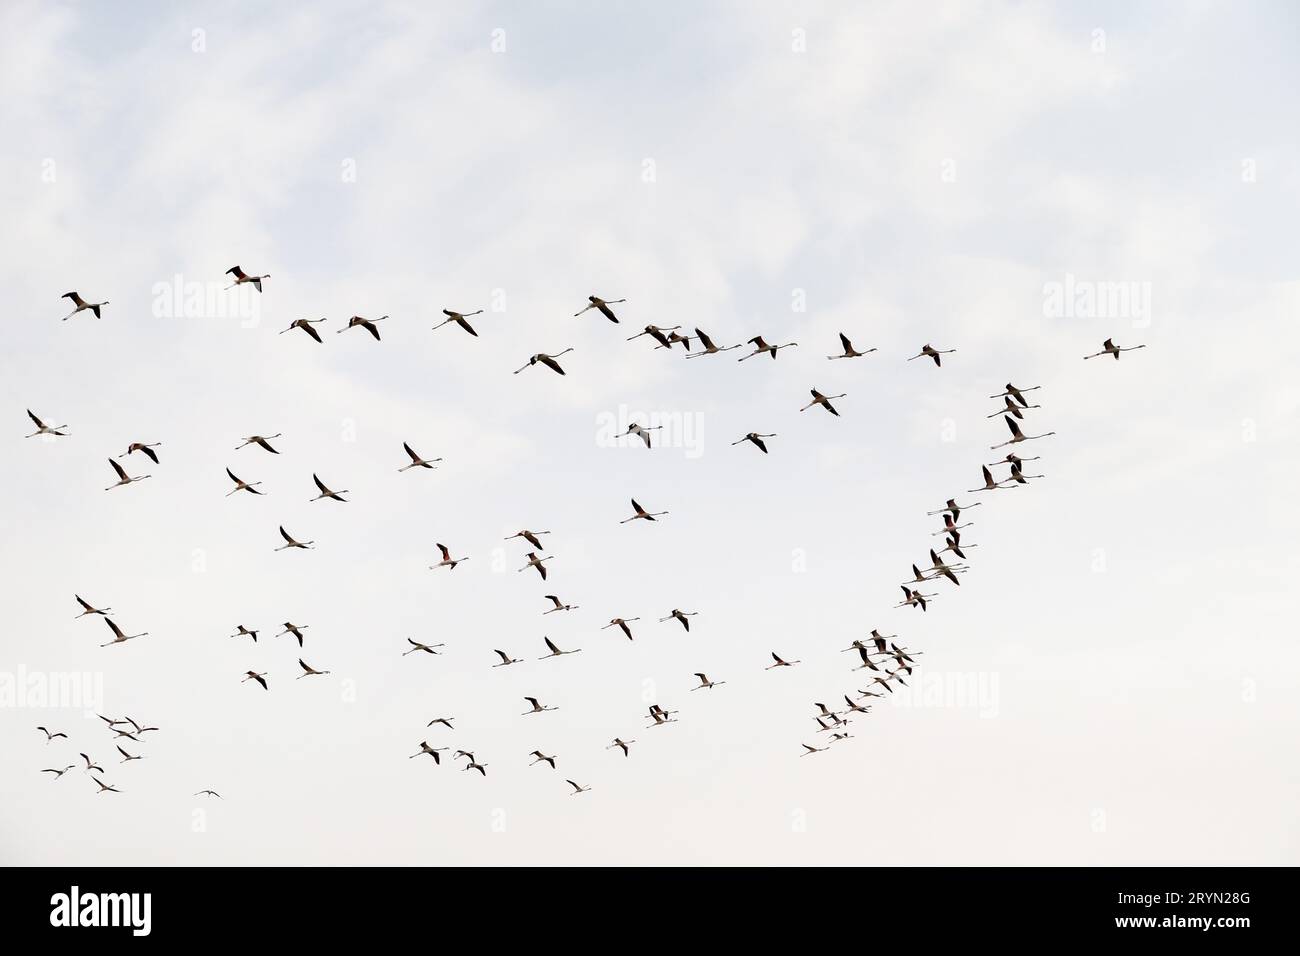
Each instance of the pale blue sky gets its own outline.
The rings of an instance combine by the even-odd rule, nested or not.
[[[1298,203],[1296,11],[1286,4],[795,4],[316,4],[302,10],[193,4],[131,10],[14,2],[0,10],[0,192],[10,339],[0,363],[6,422],[0,570],[11,584],[1,672],[101,674],[107,709],[159,724],[142,761],[122,768],[101,723],[76,711],[0,707],[5,774],[0,859],[22,863],[1295,863],[1297,653],[1289,632],[1297,429],[1295,225]],[[1028,420],[1046,480],[970,512],[971,571],[924,615],[891,607],[936,524],[924,513],[975,484],[1004,432],[989,396],[1008,382],[1043,386]],[[921,687],[972,679],[992,696],[968,707],[940,689],[930,706],[878,705],[833,752],[799,760],[818,702],[866,686],[840,649],[875,626],[922,650]],[[157,283],[217,283],[232,263],[269,274],[255,327],[212,316],[155,317]],[[722,345],[757,335],[800,343],[777,360],[685,359],[624,338],[650,323],[704,328]],[[1043,287],[1067,276],[1149,289],[1151,318],[1052,318]],[[630,409],[690,425],[694,448],[608,447],[601,423]],[[133,441],[163,441],[151,480],[106,494],[108,458]],[[551,578],[543,587],[505,536],[523,526],[550,528]],[[73,618],[77,591],[149,638],[102,650],[103,625]],[[36,772],[87,749],[124,793],[99,796],[80,770],[54,782]],[[488,777],[406,759],[422,740],[475,750]],[[283,621],[311,624],[303,657],[332,676],[301,681]],[[110,302],[102,320],[59,321],[71,289]],[[540,369],[510,375],[531,353],[572,347],[565,379]],[[434,325],[441,308],[490,309],[470,336]],[[620,326],[576,312],[591,293],[626,299]],[[397,473],[403,440],[446,461],[438,471]],[[57,443],[24,440],[27,407],[72,433]],[[1150,346],[1117,362],[1080,360],[1106,337]],[[381,343],[340,327],[350,314],[387,315]],[[811,387],[839,394],[841,418],[799,410]],[[644,729],[645,696],[682,711],[675,727]],[[472,558],[453,573],[429,571],[437,540]],[[234,445],[257,431],[284,433],[279,458]],[[273,553],[279,523],[319,546],[311,553]],[[324,345],[279,330],[298,317],[323,317]],[[906,360],[925,342],[959,350],[939,368]],[[828,364],[841,331],[878,353]],[[447,643],[444,657],[400,656],[406,636]],[[614,615],[640,616],[635,644],[599,628]],[[668,519],[622,527],[630,495]],[[354,500],[310,503],[313,471]],[[654,620],[675,607],[699,611],[689,635]],[[730,443],[749,431],[776,432],[769,456]],[[226,466],[269,493],[227,498]],[[223,792],[195,833],[193,791]],[[583,654],[539,663],[543,634]],[[271,672],[272,692],[238,681],[248,667]],[[615,735],[638,738],[631,759],[602,749]],[[559,756],[560,772],[527,765],[536,747]],[[541,617],[551,590],[581,610]],[[73,739],[45,746],[35,724],[59,725]],[[227,637],[240,622],[264,632],[256,647]],[[522,718],[524,693],[562,709]],[[424,729],[441,712],[459,716],[455,733]],[[765,673],[771,649],[804,664]],[[528,662],[494,671],[494,646]],[[697,669],[727,685],[691,694]],[[594,787],[571,800],[565,776]]]

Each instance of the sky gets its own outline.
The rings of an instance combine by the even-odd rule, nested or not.
[[[0,5],[0,193],[8,342],[0,357],[0,562],[6,625],[0,660],[0,862],[45,865],[976,865],[1272,865],[1299,863],[1300,653],[1292,633],[1298,418],[1295,227],[1300,198],[1296,9],[1289,4],[773,3],[146,4],[130,9],[13,1]],[[922,655],[911,679],[829,746],[813,715],[868,685],[845,648],[875,627]],[[950,496],[967,503],[968,570],[924,611],[894,607]],[[1029,486],[971,495],[1007,435],[992,397],[1008,382],[1032,387]],[[633,335],[649,324],[798,346],[740,363],[747,350],[690,360]],[[124,764],[99,713],[155,725]],[[157,466],[135,453],[120,463],[147,480],[116,489],[108,462],[135,442],[160,442]],[[525,566],[519,529],[546,530],[547,582]],[[141,638],[117,647],[95,617],[78,618],[77,593]],[[268,277],[261,292],[224,289],[233,264]],[[621,300],[618,326],[582,308],[590,294]],[[438,323],[443,308],[473,312],[477,338]],[[63,321],[70,289],[107,307]],[[838,418],[804,406],[812,388],[837,396]],[[440,465],[400,473],[404,441]],[[277,455],[237,446],[246,435],[277,433]],[[568,348],[563,378],[526,360]],[[27,408],[69,435],[31,439]],[[619,435],[633,422],[656,425],[651,449]],[[1107,338],[1143,350],[1083,362]],[[868,356],[830,363],[842,331]],[[679,712],[672,726],[645,727],[651,702]],[[909,359],[926,343],[952,350],[941,366]],[[382,342],[345,325],[350,315],[378,318]],[[97,794],[81,752],[122,792]],[[313,473],[351,500],[314,502]],[[664,519],[626,524],[632,496]],[[314,549],[277,552],[280,524]],[[438,541],[469,561],[435,571]],[[231,495],[227,467],[266,493]],[[543,636],[580,653],[542,662]],[[324,317],[319,345],[288,323]],[[472,750],[487,775],[463,771],[453,750]],[[440,655],[404,654],[408,639],[442,644]],[[415,754],[422,739],[446,750],[441,766]],[[633,642],[602,625],[636,616]],[[736,439],[771,432],[768,456]],[[578,609],[543,616],[551,592]],[[527,694],[558,710],[524,717]],[[276,631],[308,624],[304,648]],[[690,632],[659,617],[692,610]],[[300,680],[299,656],[328,675]],[[696,670],[725,685],[694,692]],[[524,661],[494,669],[496,647]],[[799,665],[766,671],[772,651]],[[240,678],[266,671],[270,691]]]

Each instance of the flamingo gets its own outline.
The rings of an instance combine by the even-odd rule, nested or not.
[[[633,635],[627,623],[639,620],[639,616],[629,619],[624,619],[616,617],[601,629],[607,629],[613,626],[618,626],[625,634],[629,641],[633,640]]]
[[[269,436],[250,436],[244,439],[242,444],[234,450],[239,450],[250,444],[255,444],[267,451],[274,454],[280,454],[277,450],[269,444],[270,439],[281,437],[281,433],[277,433]]]
[[[412,645],[411,649],[403,653],[401,656],[406,656],[412,653],[419,651],[437,656],[439,653],[435,648],[445,646],[441,643],[434,645],[430,645],[418,642],[410,638],[407,638],[408,643]]]
[[[641,438],[647,448],[651,448],[651,440],[649,432],[653,430],[657,430],[662,428],[662,426],[657,426],[643,427],[636,423],[632,423],[624,434],[625,436],[635,434]]]
[[[981,503],[977,502],[966,505],[959,505],[951,498],[947,500],[944,508],[933,511],[927,512],[927,516],[933,516],[949,512],[954,519],[959,519],[962,510],[979,506]]]
[[[932,561],[932,567],[935,572],[945,577],[960,587],[960,581],[956,575],[961,569],[956,566],[949,566],[942,561],[933,548],[928,551]]]
[[[702,344],[702,351],[687,356],[688,359],[702,357],[706,355],[711,355],[740,348],[742,343],[724,347],[718,347],[707,334],[698,328],[695,328],[695,338]]]
[[[668,723],[677,722],[672,716],[677,711],[667,711],[655,703],[649,709],[649,714],[653,721],[653,724],[646,726],[660,726]]]
[[[1145,348],[1145,344],[1132,347],[1126,347],[1122,348],[1115,345],[1112,339],[1108,338],[1103,343],[1103,350],[1097,353],[1084,356],[1084,360],[1105,355],[1112,355],[1117,361],[1121,352],[1130,351]]]
[[[473,316],[483,313],[481,309],[477,311],[465,314],[443,308],[442,311],[448,318],[432,328],[434,331],[450,323],[454,322],[471,335],[477,337],[478,333],[467,320],[468,316]]]
[[[310,676],[323,676],[332,673],[328,670],[318,670],[307,664],[303,659],[299,658],[298,662],[304,673],[300,675],[297,679],[301,679]]]
[[[581,652],[581,648],[566,651],[559,649],[557,645],[548,638],[550,637],[544,637],[544,641],[550,652],[546,655],[538,659],[543,660],[550,658]]]
[[[404,442],[403,447],[406,452],[411,459],[410,463],[398,469],[399,473],[414,467],[422,467],[428,469],[433,469],[436,462],[440,462],[444,459],[438,458],[427,460],[422,458],[413,450],[409,444]]]
[[[244,481],[237,476],[227,467],[226,471],[229,478],[235,483],[236,487],[231,491],[227,493],[227,497],[239,491],[246,491],[258,495],[265,494],[256,490],[256,486],[261,485],[260,481],[249,483]]]
[[[1027,458],[1023,458],[1013,453],[1008,453],[1004,458],[996,462],[989,463],[989,467],[1005,464],[1011,464],[1023,466],[1024,463],[1037,460],[1040,460],[1040,456],[1036,456]]]
[[[425,727],[431,727],[435,724],[442,724],[450,730],[454,730],[452,722],[457,718],[439,717],[431,720]]]
[[[570,611],[578,609],[579,606],[566,604],[562,603],[558,596],[552,594],[543,596],[554,603],[554,607],[542,613],[545,615],[559,611]]]
[[[141,756],[137,755],[131,755],[120,746],[116,746],[116,748],[123,756],[124,759],[119,763],[127,763],[133,760],[145,759]]]
[[[517,538],[522,537],[538,551],[542,551],[546,550],[538,538],[539,535],[543,535],[550,534],[550,531],[539,531],[535,532],[525,529],[503,539],[507,541]]]
[[[1013,437],[1006,442],[994,446],[990,446],[992,450],[1024,441],[1047,437],[1055,434],[1055,432],[1050,432],[1039,435],[1024,435],[1015,421],[1015,420],[1008,416],[1003,417]]]
[[[667,332],[673,332],[681,328],[681,325],[663,329],[654,325],[646,325],[642,331],[626,339],[628,342],[644,335],[652,336],[659,345],[658,347],[671,348],[672,343],[664,333]]]
[[[931,536],[945,535],[955,533],[962,529],[972,526],[973,522],[969,522],[960,525],[956,524],[951,513],[952,512],[944,513],[944,525],[943,529],[937,532],[933,532]]]
[[[494,667],[508,666],[514,664],[522,662],[522,659],[514,659],[506,652],[496,648],[494,651],[501,659],[501,663],[492,665]]]
[[[525,566],[516,570],[521,572],[534,567],[545,581],[547,577],[547,570],[543,562],[552,558],[548,557],[540,557],[534,552],[531,551],[526,554],[527,562]]]
[[[296,638],[299,644],[300,648],[304,645],[304,636],[301,632],[311,626],[307,625],[298,626],[289,622],[284,622],[284,630],[274,636],[281,636],[285,634],[290,634]]]
[[[52,768],[46,768],[39,772],[44,772],[53,773],[57,779],[70,770],[74,768],[75,765],[69,765],[61,770]]]
[[[625,741],[620,738],[614,738],[613,742],[604,749],[608,750],[618,748],[624,752],[625,758],[630,755],[630,744],[636,743],[635,739],[631,739]]]
[[[250,670],[246,674],[241,683],[246,682],[250,680],[254,680],[264,688],[264,690],[269,690],[269,686],[265,678],[266,676],[265,672],[260,673]]]
[[[210,789],[204,789],[193,794],[194,796],[203,795],[217,798],[218,799],[223,799],[219,793]]]
[[[574,788],[574,792],[570,796],[582,793],[589,792],[591,788],[588,786],[582,786],[572,780],[565,780],[569,785]]]
[[[46,434],[55,436],[66,437],[67,433],[62,430],[67,428],[67,425],[54,426],[52,427],[47,425],[29,409],[27,411],[28,416],[37,427],[37,431],[25,436],[28,438]]]
[[[252,283],[260,294],[262,291],[261,281],[271,276],[268,274],[255,276],[251,276],[244,273],[240,266],[237,265],[227,270],[225,274],[234,276],[234,282],[227,289],[246,283]]]
[[[480,764],[471,760],[466,766],[462,768],[462,771],[477,770],[482,776],[486,777],[486,768],[487,764]]]
[[[123,643],[129,640],[148,635],[149,632],[142,632],[138,634],[130,635],[126,635],[111,619],[104,617],[104,621],[115,636],[112,641],[99,645],[102,647]]]
[[[565,375],[566,373],[556,360],[561,356],[574,350],[570,347],[558,353],[553,354],[539,353],[532,356],[525,365],[515,371],[514,374],[518,374],[531,366],[541,363],[555,372],[560,375]]]
[[[726,681],[710,681],[705,673],[701,672],[695,672],[694,675],[700,679],[700,684],[690,689],[694,691],[702,689],[709,689],[726,683]]]
[[[863,705],[849,699],[849,695],[844,695],[844,700],[845,704],[852,713],[857,714],[871,714],[871,704]]]
[[[945,537],[946,546],[939,551],[940,554],[951,551],[960,559],[965,560],[966,556],[962,550],[960,542],[960,536],[958,532],[953,532],[952,534]],[[965,547],[973,548],[979,545],[967,544]]]
[[[653,521],[659,516],[668,515],[668,511],[652,513],[646,512],[638,503],[635,499],[630,499],[635,512],[636,512],[631,518],[625,519],[619,522],[620,524],[639,519],[643,519]]]
[[[450,554],[449,549],[444,545],[440,543],[436,543],[436,547],[441,551],[442,559],[439,563],[430,567],[430,569],[436,569],[445,566],[452,570],[460,563],[470,558],[463,558],[453,559]]]
[[[539,750],[534,750],[530,755],[536,758],[529,764],[531,766],[541,762],[545,762],[549,764],[552,770],[556,769],[555,756],[547,756]]]
[[[927,611],[927,599],[933,599],[936,595],[921,593],[919,589],[914,591],[904,586],[900,586],[905,595],[905,600],[894,607],[914,606],[913,607],[919,606],[923,611]]]
[[[845,394],[830,396],[823,395],[814,388],[809,390],[814,400],[807,405],[800,409],[801,412],[816,405],[820,405],[833,415],[839,418],[839,413],[831,403],[831,399],[846,397]]]
[[[99,787],[99,791],[97,793],[109,792],[120,793],[121,791],[114,787],[106,784],[97,777],[93,777],[93,778]]]
[[[827,358],[833,360],[860,357],[878,350],[875,348],[870,348],[864,352],[856,350],[847,336],[841,332],[839,338],[844,350],[843,354],[827,356]]]
[[[937,366],[941,366],[941,360],[940,356],[943,354],[949,354],[956,351],[955,349],[943,350],[936,350],[926,343],[918,354],[908,359],[910,361],[924,357],[930,357]]]
[[[698,612],[683,612],[678,609],[673,609],[668,616],[659,619],[661,623],[675,619],[679,621],[685,630],[689,632],[690,628],[687,618],[698,614]]]
[[[806,756],[817,753],[825,752],[829,749],[828,747],[820,748],[805,744],[801,744],[805,751],[806,752],[799,756]]]
[[[614,324],[620,321],[609,306],[613,304],[618,304],[626,301],[625,299],[611,300],[606,300],[594,295],[589,295],[588,298],[590,304],[583,308],[579,313],[575,313],[575,317],[580,316],[589,310],[596,309]]]
[[[286,544],[272,550],[276,551],[291,549],[312,549],[314,541],[299,542],[292,537],[281,524],[279,527],[279,533],[286,542]]]
[[[101,307],[111,304],[107,301],[97,303],[89,303],[83,300],[81,296],[75,291],[63,294],[61,298],[69,299],[75,306],[72,312],[62,319],[66,321],[82,311],[87,310],[91,311],[97,319],[101,319]]]
[[[1010,480],[1020,484],[1027,484],[1029,479],[1040,479],[1046,477],[1043,475],[1023,475],[1020,465],[1016,463],[1012,463],[1010,471],[1011,471]]]
[[[655,349],[664,348],[670,348],[674,344],[681,343],[684,347],[685,351],[690,352],[691,346],[692,336],[682,335],[676,331],[670,331],[666,338],[667,338],[668,345],[657,345]]]
[[[337,330],[337,334],[341,334],[349,329],[360,326],[364,328],[373,336],[376,341],[381,341],[380,335],[376,323],[385,320],[390,316],[386,315],[373,320],[354,315],[349,319],[347,324],[344,329]]]
[[[328,498],[342,502],[348,501],[340,496],[343,494],[350,493],[348,489],[343,489],[338,492],[333,491],[326,486],[318,477],[315,473],[312,474],[313,480],[321,493],[309,501],[313,502],[324,498]]]
[[[254,643],[257,642],[258,631],[248,629],[243,625],[241,624],[237,626],[237,631],[230,637],[251,636]]]
[[[782,658],[775,652],[771,652],[774,663],[763,668],[766,670],[782,667],[792,667],[802,662],[799,660],[787,661]]]
[[[62,732],[52,732],[43,726],[38,726],[37,729],[43,732],[46,736],[47,744],[54,739],[59,738],[67,739],[67,734]]]
[[[968,493],[997,490],[1004,487],[1007,483],[1006,481],[995,481],[987,465],[980,468],[985,481],[984,486],[976,489],[967,489]],[[944,513],[952,516],[952,511],[945,511]],[[960,511],[958,508],[958,515]]]
[[[128,447],[125,453],[117,457],[124,458],[135,452],[139,451],[144,454],[156,464],[160,464],[156,453],[152,449],[161,446],[160,442],[149,444],[137,442],[132,442]]]
[[[987,420],[1002,414],[1009,414],[1018,419],[1023,420],[1024,417],[1022,409],[1040,409],[1040,405],[1017,404],[1009,395],[1004,398],[1004,406],[992,413],[985,416]]]
[[[312,320],[300,318],[292,322],[289,327],[278,334],[284,334],[296,328],[301,329],[319,343],[322,343],[322,339],[316,330],[311,326],[327,321],[326,318]]]
[[[97,770],[103,774],[103,768],[89,758],[87,754],[81,752],[80,755],[84,760],[86,765],[84,769],[86,773],[92,770]]]
[[[777,352],[781,349],[795,346],[799,343],[793,342],[776,345],[768,345],[761,335],[748,340],[748,343],[754,345],[755,350],[747,355],[737,360],[742,362],[752,357],[766,353],[769,354],[774,361],[777,357]]]
[[[768,434],[749,432],[741,439],[731,443],[734,446],[749,441],[756,447],[766,455],[768,450],[763,440],[764,438],[777,437],[776,433]]]
[[[103,615],[112,610],[111,606],[110,608],[98,609],[93,607],[78,595],[73,594],[76,600],[84,609],[81,614],[77,615],[75,619],[85,616],[94,614]]]
[[[871,654],[866,647],[858,641],[854,641],[862,663],[859,667],[853,668],[853,670],[862,669],[868,669],[879,672],[879,668],[871,659]]]
[[[441,759],[438,752],[450,749],[446,747],[433,748],[428,745],[427,741],[420,741],[420,749],[417,753],[410,755],[409,760],[426,754],[432,757],[436,765],[440,765]]]
[[[521,715],[527,715],[549,711],[558,710],[558,707],[546,706],[540,704],[537,698],[525,696],[524,699],[528,701],[531,705],[531,709]]]
[[[1023,398],[1023,393],[1041,388],[1041,386],[1036,386],[1025,388],[1018,388],[1008,382],[1003,392],[996,395],[989,396],[989,398],[997,398],[1007,396],[1013,397],[1022,407],[1029,407],[1027,401]]]

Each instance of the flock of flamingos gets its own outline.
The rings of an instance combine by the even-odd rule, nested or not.
[[[837,743],[854,737],[848,727],[856,716],[870,714],[872,700],[894,693],[894,685],[906,686],[921,653],[899,643],[899,637],[874,630],[842,651],[856,654],[854,671],[865,670],[865,688],[838,694],[844,704],[815,703],[813,743],[802,742],[802,757],[825,752]],[[980,503],[959,504],[954,496],[928,515],[941,518],[942,525],[932,536],[942,536],[943,544],[928,547],[928,563],[912,564],[898,606],[925,611],[938,594],[925,588],[958,585],[968,568],[966,550],[975,546],[962,541],[962,512]],[[627,341],[645,336],[667,351],[680,344],[689,360],[751,347],[738,361],[764,356],[776,361],[781,350],[797,346],[795,342],[770,344],[759,334],[744,343],[719,346],[699,327],[690,335],[681,334],[681,327],[663,328],[649,324]],[[1027,434],[1022,427],[1026,412],[1040,408],[1025,397],[1042,386],[1020,387],[1008,383],[1003,391],[988,398],[1002,401],[988,417],[1002,416],[1009,433],[1009,439],[989,447],[994,450],[1052,436],[1054,432]],[[1023,458],[1012,450],[998,461],[981,465],[982,483],[966,494],[986,493],[1029,483],[1045,476],[1025,474],[1025,464],[1038,458]],[[159,730],[127,716],[116,718],[100,715],[124,764],[143,758],[137,752],[148,734]],[[150,474],[132,475],[119,461],[139,454],[157,466],[159,442],[132,441],[120,456],[107,460],[116,479],[106,491],[148,479]],[[520,572],[535,571],[545,584],[548,574],[543,537],[551,531],[522,529],[506,540],[521,539],[528,546]],[[113,638],[100,646],[113,646],[147,636],[148,632],[127,634],[109,617],[112,607],[97,607],[75,594],[82,616],[101,617]],[[515,374],[540,365],[559,376],[567,374],[558,359],[574,350],[532,354]],[[613,324],[621,321],[612,307],[626,301],[589,295],[587,304],[575,317],[593,309]],[[63,295],[75,306],[64,321],[86,311],[99,320],[108,301],[88,303],[75,291]],[[83,751],[81,771],[92,778],[102,792],[122,792],[102,779],[104,768]],[[479,335],[469,320],[483,311],[463,313],[444,308],[445,320],[433,328],[453,324],[471,336]],[[813,387],[803,412],[818,406],[833,417],[841,414],[833,403],[847,395],[825,395]],[[441,458],[425,458],[407,443],[402,446],[408,460],[396,470],[434,469]],[[26,437],[68,437],[68,425],[51,426],[30,410],[26,412],[37,429]],[[652,703],[646,715],[648,729],[677,722],[679,712]],[[470,751],[457,749],[451,759],[463,761],[460,769],[486,775],[488,763]],[[839,333],[841,352],[826,357],[831,360],[860,359],[877,349],[858,350],[844,333]],[[430,569],[452,571],[469,557],[455,556],[447,545],[436,543],[440,558]],[[297,319],[279,334],[298,330],[322,344],[317,326],[327,319]],[[359,327],[380,342],[379,319],[352,316],[340,333]],[[281,435],[248,435],[236,450],[252,445],[269,454],[280,454],[272,443]],[[227,468],[232,487],[226,496],[244,493],[258,495],[261,482],[244,480]],[[266,275],[249,275],[236,265],[227,271],[236,286],[250,283],[260,294]],[[657,521],[669,512],[650,511],[631,499],[632,514],[620,522]],[[765,440],[777,435],[750,431],[730,444],[748,443],[765,455],[770,453]],[[346,501],[347,489],[334,490],[313,474],[319,494],[312,500]],[[432,746],[425,738],[410,759],[427,756],[440,766],[447,746]],[[314,540],[299,541],[281,525],[279,550],[312,549]],[[907,361],[927,358],[942,368],[942,357],[955,351],[925,345]],[[626,433],[653,449],[652,432],[661,427],[632,423]],[[1083,358],[1110,357],[1145,346],[1120,347],[1107,338],[1101,350]],[[675,622],[688,632],[695,612],[674,609],[659,622]],[[286,622],[276,636],[288,634],[303,648],[307,626]],[[268,673],[248,669],[241,679],[269,692]],[[532,696],[521,716],[538,715],[558,709]],[[693,691],[714,689],[727,683],[698,671]],[[402,653],[439,654],[439,645],[407,639],[410,648]],[[543,637],[547,652],[540,660],[577,653],[582,649],[564,649]],[[330,675],[299,657],[299,679]],[[442,733],[453,732],[455,717],[439,716],[426,725]],[[628,640],[633,640],[632,619],[615,618],[602,629],[617,627]],[[629,756],[635,739],[615,737],[606,748]],[[789,668],[800,664],[773,651],[766,670]],[[557,756],[533,750],[530,763],[557,768]],[[576,610],[553,593],[543,597],[553,605],[545,614]],[[524,662],[497,648],[497,668]],[[41,770],[57,779],[79,766],[75,763]],[[258,639],[259,631],[240,624],[231,636]],[[48,744],[68,735],[40,726]],[[592,789],[568,778],[572,796]],[[221,799],[218,791],[206,787],[193,795]],[[997,477],[991,469],[1007,467],[1005,476]]]

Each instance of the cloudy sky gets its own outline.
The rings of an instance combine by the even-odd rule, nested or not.
[[[1295,10],[1288,4],[951,4],[685,3],[162,5],[131,10],[12,1],[0,7],[0,188],[8,341],[0,357],[4,429],[0,550],[6,624],[0,667],[0,860],[26,864],[670,864],[1279,864],[1300,862],[1294,603],[1300,286],[1293,242],[1300,201]],[[967,512],[970,571],[923,612],[892,606],[939,525],[924,513],[975,486],[1006,434],[991,396],[1007,382],[1040,386],[1026,420],[1036,481]],[[911,687],[852,721],[852,738],[803,760],[800,743],[822,743],[813,706],[868,686],[843,648],[875,627],[923,653]],[[704,328],[720,345],[763,335],[798,347],[740,364],[739,351],[692,361],[630,336],[647,324]],[[161,442],[159,463],[124,461],[149,480],[106,493],[112,457],[133,441]],[[126,766],[95,711],[157,725]],[[409,757],[421,741],[474,751],[488,776]],[[101,650],[108,628],[77,613],[76,592],[146,638]],[[522,528],[547,529],[550,580],[523,572]],[[123,793],[101,795],[83,770],[49,779],[84,750]],[[232,264],[270,275],[261,294],[223,291]],[[626,299],[618,326],[580,309],[589,293]],[[479,337],[435,326],[443,307],[473,312]],[[565,350],[566,376],[520,367],[532,353]],[[631,421],[661,425],[654,450],[615,437]],[[801,408],[812,388],[839,395],[840,418]],[[61,323],[69,289],[108,307]],[[397,474],[406,440],[441,467]],[[26,440],[28,408],[70,436]],[[279,455],[235,447],[244,435],[279,433]],[[381,343],[343,324],[352,315],[383,316]],[[1107,336],[1145,350],[1084,363]],[[925,343],[955,351],[941,367],[907,360]],[[622,526],[632,496],[667,518]],[[680,711],[672,727],[644,727],[650,702]],[[868,357],[829,364],[843,330]],[[313,472],[352,500],[311,502]],[[279,524],[317,547],[277,554]],[[227,467],[267,493],[228,497]],[[442,656],[401,655],[407,638],[445,645]],[[285,621],[309,625],[305,649],[275,634]],[[469,562],[432,572],[438,540]],[[543,635],[582,654],[540,662]],[[321,346],[287,325],[324,316]],[[675,608],[698,612],[689,631],[656,620]],[[634,643],[601,625],[637,615]],[[774,432],[767,457],[736,438]],[[580,608],[543,617],[548,592]],[[525,718],[525,693],[560,709]],[[614,736],[637,739],[630,758],[604,748]],[[559,769],[528,765],[532,749],[558,755]],[[268,672],[271,692],[239,680],[247,669]],[[331,675],[297,681],[299,656]],[[691,693],[697,670],[726,685]],[[493,670],[495,647],[526,662]],[[772,650],[801,665],[765,672]],[[47,745],[36,724],[70,735]]]

